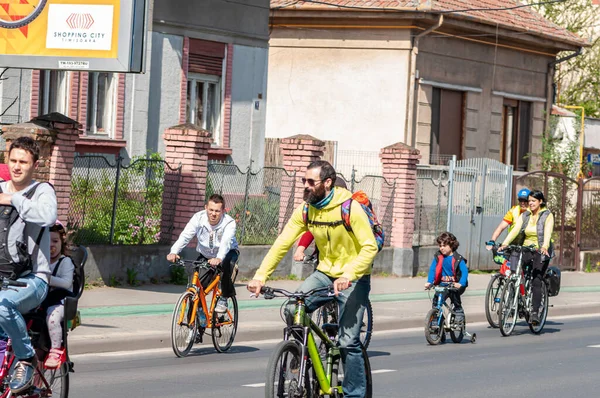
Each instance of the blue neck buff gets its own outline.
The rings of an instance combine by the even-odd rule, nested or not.
[[[312,204],[312,206],[319,210],[322,209],[330,203],[333,197],[334,193],[334,188],[332,188],[332,189],[328,195],[316,204]]]

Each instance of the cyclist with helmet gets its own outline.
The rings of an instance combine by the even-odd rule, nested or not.
[[[502,220],[492,235],[490,243],[494,243],[506,228],[508,233],[510,233],[519,217],[528,209],[528,198],[531,191],[527,188],[523,188],[517,193],[518,203],[507,211]],[[502,256],[497,255],[494,251],[494,261],[506,268],[506,259]],[[487,250],[492,250],[492,245],[486,246]]]

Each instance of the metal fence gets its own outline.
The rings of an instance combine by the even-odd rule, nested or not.
[[[68,227],[73,233],[75,242],[79,244],[122,244],[126,245],[139,244],[167,243],[171,242],[171,234],[181,174],[181,166],[173,168],[162,160],[153,158],[136,160],[129,164],[119,157],[114,163],[101,156],[93,155],[75,156],[72,177],[72,188],[69,211]]]
[[[355,169],[348,180],[343,174],[338,174],[338,178],[342,178],[346,182],[348,189],[352,192],[363,191],[369,197],[375,213],[385,232],[385,237],[384,246],[390,246],[391,233],[394,219],[393,215],[395,183],[391,183],[381,176],[372,175],[368,175],[358,178]]]
[[[433,245],[436,237],[446,229],[448,213],[449,171],[448,167],[435,167],[419,166],[417,169],[417,181],[415,195],[415,208],[414,225],[413,246],[424,246]]]
[[[600,244],[599,240],[600,234],[600,177],[596,177],[585,181],[582,184],[580,204],[581,202],[581,232],[580,243],[581,251],[594,250],[598,250]]]
[[[236,238],[239,244],[249,245],[272,244],[280,232],[280,226],[285,224],[293,212],[293,202],[280,212],[281,202],[282,182],[287,177],[290,182],[294,183],[296,174],[289,174],[285,169],[277,167],[267,167],[255,172],[251,171],[250,167],[245,171],[240,170],[236,165],[225,163],[209,163],[208,168],[208,175],[206,196],[207,198],[216,192],[224,197],[226,205],[226,212],[236,220],[237,226]]]
[[[334,166],[337,172],[341,174],[348,179],[354,174],[358,179],[368,175],[373,176],[382,176],[382,166],[378,151],[362,151],[338,150],[336,154]]]
[[[302,189],[295,174],[288,173],[285,169],[276,167],[267,167],[255,172],[249,169],[242,171],[235,164],[210,163],[208,167],[207,198],[214,193],[218,193],[224,197],[226,205],[226,212],[237,221],[237,231],[236,236],[238,243],[246,245],[267,245],[273,243],[291,216],[295,207],[292,199],[294,190]],[[383,177],[375,176],[368,176],[358,179],[353,176],[347,180],[344,176],[339,175],[353,191],[362,190],[368,195],[373,205],[374,210],[387,233],[385,245],[389,245],[389,239],[391,232],[393,217],[393,193],[394,185],[387,182]],[[282,193],[288,197],[281,198]]]

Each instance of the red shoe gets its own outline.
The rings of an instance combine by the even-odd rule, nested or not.
[[[64,348],[52,348],[49,353],[44,363],[44,367],[47,369],[54,369],[58,368],[61,364],[65,362],[66,358],[66,353]]]

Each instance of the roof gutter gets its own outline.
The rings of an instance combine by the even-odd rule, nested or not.
[[[435,24],[419,34],[413,39],[409,68],[409,73],[407,106],[405,132],[406,141],[408,141],[408,137],[410,137],[410,142],[406,142],[412,147],[416,147],[416,126],[417,116],[416,118],[418,100],[417,95],[418,97],[417,83],[418,79],[416,67],[416,62],[419,49],[419,40],[423,37],[434,31],[442,26],[444,19],[443,15],[439,14],[438,20]]]

